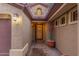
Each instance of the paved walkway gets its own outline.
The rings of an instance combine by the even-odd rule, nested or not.
[[[33,43],[29,52],[28,56],[61,56],[61,53],[55,48],[50,48],[46,45],[42,43],[35,43],[34,45]]]

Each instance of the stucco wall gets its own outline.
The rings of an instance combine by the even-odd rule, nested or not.
[[[48,23],[46,23],[45,26],[45,31],[44,29],[45,33],[44,37],[45,36],[44,38],[46,42],[46,44],[49,39],[49,30]]]
[[[78,37],[77,36],[79,35],[77,33],[79,33],[77,32],[79,30],[77,29],[78,23],[69,24],[69,20],[71,20],[71,18],[70,19],[69,12],[71,12],[71,10],[73,10],[75,7],[73,9],[70,10],[68,9],[69,11],[68,11],[65,13],[68,16],[66,17],[66,25],[63,26],[60,25],[60,22],[58,26],[54,26],[54,28],[52,29],[53,31],[52,33],[54,33],[54,37],[56,41],[56,47],[63,55],[70,55],[71,56],[79,55],[77,53],[78,52],[77,50],[79,49],[77,49],[78,47],[77,47],[78,45],[77,45],[77,39]],[[61,13],[61,16],[60,17],[62,17],[64,14],[63,14],[60,12]],[[60,16],[56,14],[56,16]],[[56,18],[57,20],[60,20]],[[64,9],[65,12],[66,10]],[[65,8],[64,6],[63,8]],[[76,6],[77,7],[77,6]],[[67,7],[68,8],[68,7]],[[62,10],[62,9],[61,10]],[[59,22],[59,21],[58,21]],[[53,36],[52,37],[53,37]]]
[[[21,16],[22,16],[22,20],[21,24],[16,24],[13,22],[13,18],[11,19],[12,25],[11,24],[12,28],[11,30],[12,30],[11,34],[12,32],[11,39],[11,49],[23,49],[25,45],[29,42],[30,42],[31,38],[31,32],[32,34],[31,30],[32,32],[31,27],[31,22],[27,16],[24,15],[26,14],[22,13],[24,12],[19,9],[8,4],[0,4],[0,13],[6,13],[11,14],[12,18],[15,13],[16,13]]]
[[[56,48],[57,48],[65,55],[77,55],[77,24],[72,24],[74,25],[67,25],[63,27],[61,27],[55,28],[56,32]]]

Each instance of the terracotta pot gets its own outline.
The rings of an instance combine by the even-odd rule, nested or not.
[[[48,41],[48,46],[51,47],[55,47],[55,41],[51,40]]]

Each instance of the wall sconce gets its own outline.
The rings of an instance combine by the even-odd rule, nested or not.
[[[14,14],[13,18],[13,22],[16,24],[21,24],[22,22],[22,16],[17,15],[19,14]]]
[[[13,16],[13,21],[16,21],[19,16],[16,12]]]

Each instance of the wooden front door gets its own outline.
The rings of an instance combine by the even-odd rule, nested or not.
[[[11,47],[11,24],[10,20],[4,19],[0,19],[0,56],[3,55],[4,56],[9,55],[9,51]]]
[[[36,24],[36,41],[42,41],[43,39],[43,24]]]

